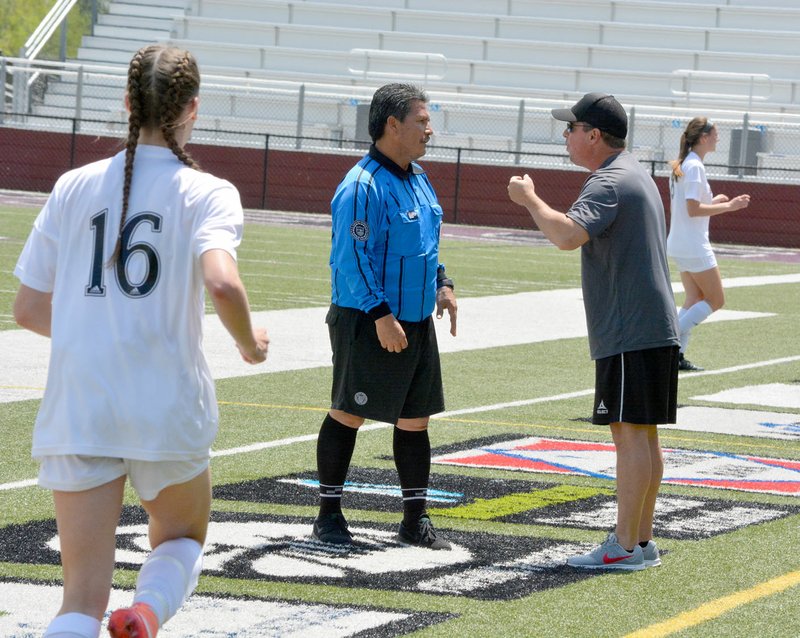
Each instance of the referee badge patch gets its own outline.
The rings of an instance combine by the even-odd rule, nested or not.
[[[355,403],[361,406],[365,405],[368,401],[367,395],[363,392],[358,391],[354,396]]]
[[[351,224],[350,229],[350,233],[353,238],[357,241],[367,241],[369,234],[369,226],[365,221],[361,220],[356,220]]]

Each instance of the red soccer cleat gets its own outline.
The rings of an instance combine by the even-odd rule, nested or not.
[[[111,615],[108,624],[108,630],[112,638],[156,638],[159,625],[156,614],[150,606],[144,603],[136,603],[132,607],[116,609]]]

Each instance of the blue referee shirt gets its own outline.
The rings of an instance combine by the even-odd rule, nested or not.
[[[419,322],[430,316],[435,307],[439,238],[443,212],[428,178],[423,169],[413,161],[405,171],[384,155],[373,144],[367,154],[347,174],[337,188],[331,204],[332,216],[332,243],[330,256],[332,301],[336,305],[360,309],[376,319],[391,313],[399,320]]]

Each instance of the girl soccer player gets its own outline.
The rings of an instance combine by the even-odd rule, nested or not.
[[[107,627],[114,638],[155,637],[158,630],[180,607],[197,584],[210,511],[209,449],[217,431],[218,416],[214,385],[201,348],[205,288],[245,362],[264,362],[269,344],[266,330],[252,327],[247,294],[240,278],[235,258],[243,227],[243,212],[237,190],[230,183],[203,172],[184,149],[197,115],[200,77],[195,59],[188,51],[156,45],[141,48],[130,61],[125,101],[130,113],[126,148],[115,156],[65,173],[58,181],[36,220],[14,271],[21,283],[13,308],[17,324],[52,339],[47,386],[34,427],[32,455],[40,462],[39,484],[53,491],[64,579],[62,606],[44,634],[48,638],[98,637],[109,598],[115,555],[115,532],[121,512],[125,482],[129,479],[149,517],[150,553],[139,572],[132,607],[114,610]]]
[[[678,370],[699,371],[704,369],[687,360],[684,354],[687,348],[691,330],[724,305],[724,294],[720,272],[709,239],[709,222],[711,216],[742,209],[749,205],[750,196],[745,194],[730,198],[723,194],[713,195],[707,180],[704,162],[705,154],[715,151],[719,135],[716,126],[703,117],[696,117],[690,121],[681,137],[679,158],[671,162],[672,172],[670,181],[671,201],[671,223],[667,242],[668,254],[677,263],[685,292],[685,300],[678,313],[681,343]]]

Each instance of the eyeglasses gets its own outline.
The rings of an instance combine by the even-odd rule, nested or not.
[[[572,122],[568,122],[566,126],[566,132],[571,133],[574,131],[576,127],[579,127],[586,131],[596,128],[589,124],[584,123]]]

